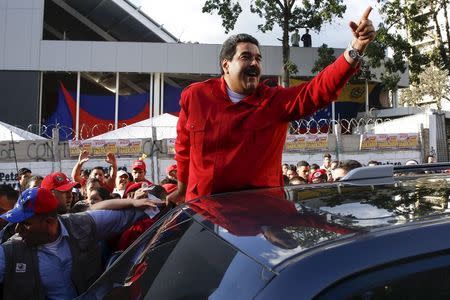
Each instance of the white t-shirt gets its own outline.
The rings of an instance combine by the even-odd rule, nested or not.
[[[237,103],[241,101],[246,95],[241,94],[234,92],[227,86],[227,91],[228,95],[233,103]]]

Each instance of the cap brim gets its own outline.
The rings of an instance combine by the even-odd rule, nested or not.
[[[23,208],[13,208],[13,209],[7,212],[0,216],[0,218],[1,218],[11,223],[18,223],[22,222],[27,219],[33,216],[34,214],[35,213],[31,211],[27,212],[23,210],[21,209]]]
[[[61,192],[65,192],[73,189],[74,187],[77,188],[81,187],[80,183],[76,182],[71,182],[60,186],[54,189]]]

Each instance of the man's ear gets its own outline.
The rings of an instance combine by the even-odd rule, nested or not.
[[[226,59],[225,58],[222,62],[222,67],[224,74],[228,74],[229,72],[228,73],[229,61]]]

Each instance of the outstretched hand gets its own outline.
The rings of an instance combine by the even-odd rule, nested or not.
[[[116,158],[114,154],[110,152],[109,151],[106,155],[105,161],[110,164],[114,166],[115,164],[116,166]]]
[[[79,164],[83,164],[89,160],[90,159],[90,155],[88,151],[86,150],[82,150],[84,151],[81,151],[79,155],[78,162]]]
[[[376,32],[371,20],[370,21],[369,16],[372,10],[370,5],[364,12],[358,23],[351,21],[349,25],[352,31],[354,38],[352,42],[352,47],[362,53],[367,47],[375,38]]]

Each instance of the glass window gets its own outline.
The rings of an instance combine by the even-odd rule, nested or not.
[[[361,300],[384,299],[450,299],[450,256],[436,256],[436,257],[418,260],[411,262],[403,262],[390,267],[386,267],[375,271],[358,276],[353,279],[344,282],[329,290],[316,298],[319,299],[342,299]]]
[[[189,217],[184,211],[178,211],[165,218],[160,226],[154,226],[105,273],[90,289],[81,299],[204,299],[208,297],[212,299],[227,298],[252,298],[265,284],[261,278],[262,267],[244,255],[238,252],[203,226]],[[245,272],[251,275],[242,276]],[[214,225],[209,224],[213,230]],[[267,281],[271,276],[266,276]]]

